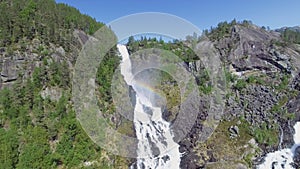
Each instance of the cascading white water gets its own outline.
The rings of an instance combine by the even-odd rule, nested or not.
[[[292,148],[290,149],[282,149],[278,151],[267,154],[267,155],[264,160],[266,160],[262,164],[258,166],[258,169],[294,169],[291,164],[293,161],[294,154],[297,147],[300,146],[300,122],[297,122],[294,127],[295,131],[294,138],[294,144]]]
[[[121,73],[124,77],[125,80],[128,85],[132,86],[136,93],[136,104],[134,110],[134,123],[136,134],[138,140],[137,161],[137,168],[146,169],[179,169],[180,163],[180,159],[181,155],[179,151],[179,146],[173,139],[173,135],[169,123],[163,120],[162,115],[162,111],[160,107],[155,107],[148,96],[152,94],[147,91],[136,85],[137,81],[134,80],[131,68],[131,63],[127,49],[125,45],[120,45],[120,43],[117,47],[120,53],[122,58],[121,67]],[[159,155],[155,155],[153,149],[154,145],[159,151]],[[146,112],[146,109],[149,109],[153,112],[150,114]]]

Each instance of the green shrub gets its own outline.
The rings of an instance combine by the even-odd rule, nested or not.
[[[275,127],[268,129],[266,123],[263,123],[261,127],[255,127],[252,133],[256,140],[259,144],[266,144],[270,146],[273,146],[277,144],[278,142],[278,132]]]
[[[235,85],[234,84],[234,88],[237,90],[241,90],[243,89],[247,86],[247,82],[243,79],[238,79]]]

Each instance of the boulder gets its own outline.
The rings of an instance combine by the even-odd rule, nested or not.
[[[230,126],[230,128],[228,129],[230,133],[230,138],[235,138],[239,136],[239,130],[238,126]]]
[[[293,166],[296,168],[300,168],[300,146],[296,148],[294,158],[293,157],[294,162]]]
[[[17,64],[12,60],[4,60],[2,64],[1,78],[3,82],[8,82],[15,81],[18,77],[17,66],[16,68]]]
[[[51,101],[58,101],[62,96],[62,90],[58,88],[50,88],[48,87],[42,91],[41,92],[41,96],[43,99],[50,98]]]

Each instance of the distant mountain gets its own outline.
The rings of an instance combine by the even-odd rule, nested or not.
[[[291,43],[300,44],[300,26],[296,26],[292,27],[283,27],[275,30],[275,31],[280,33],[281,35],[282,40],[283,40],[288,43]]]
[[[296,26],[292,27],[284,27],[277,29],[275,29],[276,32],[280,32],[281,33],[287,30],[290,30],[296,32],[300,32],[300,26]]]

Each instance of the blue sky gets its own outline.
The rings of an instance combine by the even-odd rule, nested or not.
[[[245,19],[250,20],[254,23],[260,26],[268,26],[273,29],[285,26],[295,26],[300,25],[300,0],[184,0],[186,1],[180,0],[56,0],[56,2],[63,2],[80,10],[81,12],[89,15],[104,23],[108,23],[120,17],[136,13],[145,12],[158,12],[169,13],[185,19],[196,25],[201,30],[208,29],[212,26],[216,26],[221,21],[230,21],[235,18],[239,21]]]

